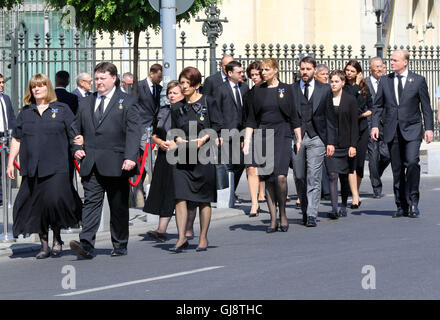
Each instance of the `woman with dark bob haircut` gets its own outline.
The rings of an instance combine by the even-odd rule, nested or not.
[[[179,82],[185,99],[173,105],[171,111],[171,129],[180,129],[180,133],[173,133],[174,140],[179,147],[170,152],[176,153],[185,152],[186,156],[180,157],[173,169],[174,188],[176,207],[176,221],[179,237],[176,245],[169,250],[178,254],[188,247],[188,241],[185,235],[188,212],[188,203],[192,202],[197,204],[199,208],[200,228],[199,242],[196,251],[206,251],[208,246],[207,234],[211,218],[211,202],[216,202],[216,176],[215,167],[213,163],[202,164],[198,158],[199,150],[206,142],[212,143],[214,138],[207,134],[200,136],[201,131],[210,128],[219,134],[222,127],[222,118],[216,103],[212,97],[204,95],[198,92],[201,84],[201,75],[198,69],[191,67],[187,67],[179,74]],[[197,156],[196,161],[191,161],[195,153]],[[189,135],[195,131],[197,136]],[[199,153],[206,155],[205,151]]]

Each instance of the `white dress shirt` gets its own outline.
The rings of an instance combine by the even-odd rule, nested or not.
[[[112,97],[116,90],[116,86],[113,87],[113,88],[105,97],[104,103],[103,112],[104,113]],[[101,101],[101,96],[98,92],[97,98],[95,103],[95,107],[94,111],[96,112],[98,108]]]
[[[398,104],[400,104],[398,92],[398,80],[397,73],[395,73],[394,80],[394,87],[396,99]],[[406,82],[408,75],[408,69],[407,69],[401,74],[402,78],[401,80],[402,82],[402,87],[404,90]]]
[[[309,82],[308,95],[307,99],[309,100],[313,93],[315,84],[315,80],[314,78],[310,81]],[[305,88],[305,82],[301,79],[300,81],[300,85],[302,93],[304,94]]]
[[[79,87],[77,88],[80,93],[82,96],[82,97],[86,97],[86,92],[84,90]]]
[[[6,104],[3,97],[3,95],[2,93],[0,100],[0,106],[4,111],[4,113],[6,117],[5,121],[7,126],[8,126],[8,122],[7,111]],[[8,128],[4,128],[3,119],[3,113],[0,109],[0,132],[3,132]]]
[[[375,93],[377,93],[379,81],[379,79],[377,79],[373,76],[371,74],[370,79],[371,82]]]
[[[151,93],[154,97],[154,85],[150,80],[148,77],[147,79],[146,79]]]
[[[235,88],[236,84],[229,80],[229,83],[232,89],[235,102],[237,103],[236,99],[235,90],[236,90]],[[240,98],[241,105],[243,105],[243,101],[241,93],[239,87],[238,90]]]

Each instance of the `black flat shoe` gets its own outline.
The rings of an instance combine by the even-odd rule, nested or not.
[[[289,225],[283,226],[284,225],[280,225],[280,231],[283,232],[287,232],[289,228]]]
[[[46,259],[46,258],[50,257],[51,253],[50,249],[48,247],[46,250],[42,249],[36,256],[36,259]]]
[[[278,229],[278,224],[276,224],[275,228],[269,227],[266,229],[266,233],[273,233],[277,231]]]
[[[161,242],[165,242],[167,241],[167,237],[166,237],[165,233],[160,233],[154,230],[150,230],[152,231],[148,231],[147,234],[150,238],[152,238]]]
[[[72,251],[77,254],[83,258],[88,259],[93,259],[95,255],[94,256],[94,252],[93,248],[82,243],[74,240],[73,240],[69,243]]]
[[[339,211],[338,216],[341,217],[347,217],[347,213],[346,209],[342,209],[342,207]]]
[[[56,258],[61,256],[62,252],[62,245],[65,243],[61,241],[61,243],[57,242],[55,242],[53,243],[51,255]],[[59,245],[59,249],[55,249],[55,247],[58,247]]]
[[[206,247],[199,247],[199,245],[196,249],[196,252],[200,252],[207,251],[207,248],[209,244],[208,242]]]
[[[336,212],[332,212],[334,211],[328,213],[328,217],[333,220],[339,219],[338,218],[338,213]]]
[[[116,249],[113,249],[111,253],[111,257],[115,257],[128,255],[127,254],[127,248],[120,248]]]
[[[176,253],[180,253],[184,251],[182,250],[188,248],[189,244],[188,241],[185,241],[182,245],[178,247],[176,246],[169,248],[169,251]]]
[[[249,215],[249,218],[256,217],[258,217],[260,212],[260,207],[258,207],[257,211],[254,213],[251,212]]]

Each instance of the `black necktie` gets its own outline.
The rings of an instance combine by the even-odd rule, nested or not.
[[[400,100],[403,90],[402,78],[403,76],[401,75],[396,76],[398,77],[398,91],[399,103],[400,105]]]
[[[308,102],[309,98],[309,93],[308,88],[310,84],[307,82],[305,82],[304,85],[305,86],[304,89],[304,95]]]
[[[6,109],[4,104],[2,100],[1,99],[3,98],[3,94],[0,94],[0,101],[1,105],[2,113],[3,124],[4,132],[7,132],[8,128],[7,126],[6,115]]]
[[[241,110],[242,106],[241,100],[240,98],[239,87],[238,82],[235,86],[235,96],[238,109]]]
[[[152,88],[154,100],[155,99],[157,98],[156,86],[157,85],[153,84],[153,88]]]
[[[102,117],[104,109],[104,101],[106,97],[105,96],[101,96],[101,100],[99,105],[97,109],[94,114],[95,116],[96,123],[98,124]]]

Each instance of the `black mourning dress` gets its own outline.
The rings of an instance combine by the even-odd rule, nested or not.
[[[173,174],[173,166],[168,163],[166,157],[166,152],[159,148],[154,167],[149,193],[143,211],[163,217],[172,217],[175,207],[174,185]],[[166,142],[167,131],[171,128],[171,110],[169,105],[168,105],[161,108],[156,118],[153,123],[153,134]]]
[[[20,140],[20,173],[22,177],[22,182],[15,201],[13,211],[13,234],[15,238],[21,234],[26,237],[33,233],[48,234],[49,228],[61,228],[76,227],[81,218],[82,204],[81,200],[74,188],[69,176],[69,160],[71,156],[69,149],[68,131],[73,120],[74,116],[70,109],[65,103],[54,102],[40,115],[36,105],[24,106],[17,118],[17,125],[13,132],[13,137]]]
[[[191,201],[199,203],[205,203],[216,202],[216,172],[214,164],[210,163],[206,164],[200,164],[198,157],[196,163],[189,163],[189,153],[191,150],[186,142],[187,154],[184,163],[178,163],[173,167],[174,189],[175,199]],[[178,135],[185,140],[191,140],[198,137],[189,137],[190,120],[195,126],[198,135],[204,129],[210,128],[219,133],[222,127],[222,119],[215,100],[209,96],[203,95],[201,98],[193,103],[188,103],[184,100],[173,105],[171,113],[172,123],[171,125],[173,129],[180,129],[185,135]]]

